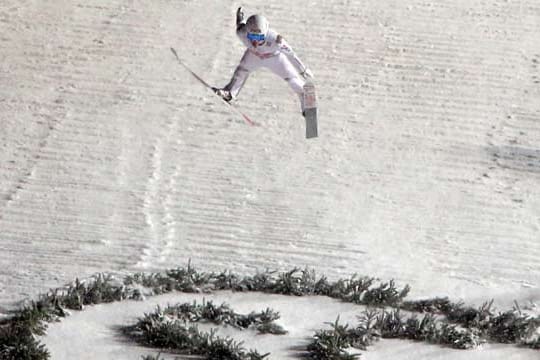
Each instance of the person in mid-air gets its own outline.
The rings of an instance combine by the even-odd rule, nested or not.
[[[304,87],[305,81],[308,77],[312,78],[313,74],[302,62],[280,34],[269,28],[269,22],[261,15],[252,15],[245,21],[242,7],[237,9],[236,20],[236,34],[247,48],[229,83],[223,88],[213,88],[215,92],[225,100],[230,101],[237,97],[250,73],[261,67],[265,67],[269,69],[287,82],[295,93],[299,96],[302,112],[304,115]]]

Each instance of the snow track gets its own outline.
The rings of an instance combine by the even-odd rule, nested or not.
[[[0,305],[4,306],[98,271],[118,272],[163,269],[192,262],[200,268],[251,272],[255,269],[309,266],[334,277],[355,272],[411,284],[414,296],[446,295],[474,300],[533,289],[538,296],[540,273],[540,136],[539,65],[540,6],[534,1],[382,1],[318,1],[303,18],[303,3],[254,1],[246,11],[262,11],[314,71],[320,91],[320,139],[306,141],[296,98],[284,82],[265,71],[250,76],[238,102],[262,127],[250,128],[177,65],[168,48],[175,47],[182,59],[212,84],[225,85],[243,51],[232,30],[237,2],[88,0],[42,2],[4,1],[0,7],[0,292]]]

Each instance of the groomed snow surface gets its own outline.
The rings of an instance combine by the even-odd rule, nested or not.
[[[199,270],[218,271],[227,269],[247,275],[266,268],[280,270],[307,266],[333,279],[357,273],[412,286],[411,299],[442,296],[475,305],[493,298],[498,308],[509,309],[514,300],[533,309],[540,301],[540,4],[535,0],[381,1],[254,1],[247,3],[201,0],[93,0],[63,1],[2,0],[0,12],[0,313],[16,307],[18,302],[97,272],[123,274],[139,271],[160,271],[192,262]],[[320,138],[306,141],[297,99],[285,82],[264,70],[251,75],[236,104],[263,126],[252,128],[180,67],[169,49],[175,47],[180,57],[211,84],[222,86],[228,81],[244,50],[234,33],[234,12],[242,4],[248,13],[263,13],[314,72],[319,96]],[[157,305],[195,299],[186,295],[169,295],[138,302],[94,306],[50,327],[44,340],[55,359],[135,359],[154,351],[140,348],[116,336],[113,330],[152,310]],[[328,299],[222,293],[208,296],[248,311],[274,307],[291,335],[272,344],[254,335],[246,345],[272,351],[274,360],[291,356],[288,348],[341,313],[354,319],[357,309]],[[489,344],[474,351],[459,351],[409,342],[383,340],[363,354],[363,359],[538,359],[538,351]]]

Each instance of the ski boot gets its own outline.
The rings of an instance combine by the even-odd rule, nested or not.
[[[233,99],[231,94],[230,91],[223,89],[212,87],[212,89],[216,95],[220,96],[224,101],[229,102]]]

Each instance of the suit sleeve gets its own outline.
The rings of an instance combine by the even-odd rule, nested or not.
[[[278,35],[276,41],[279,47],[279,50],[288,57],[291,62],[295,67],[298,71],[300,73],[301,73],[305,72],[307,68],[296,54],[289,44],[285,41],[281,35]]]
[[[236,34],[241,41],[244,42],[244,40],[246,37],[247,32],[246,25],[245,23],[241,23],[237,24]]]

